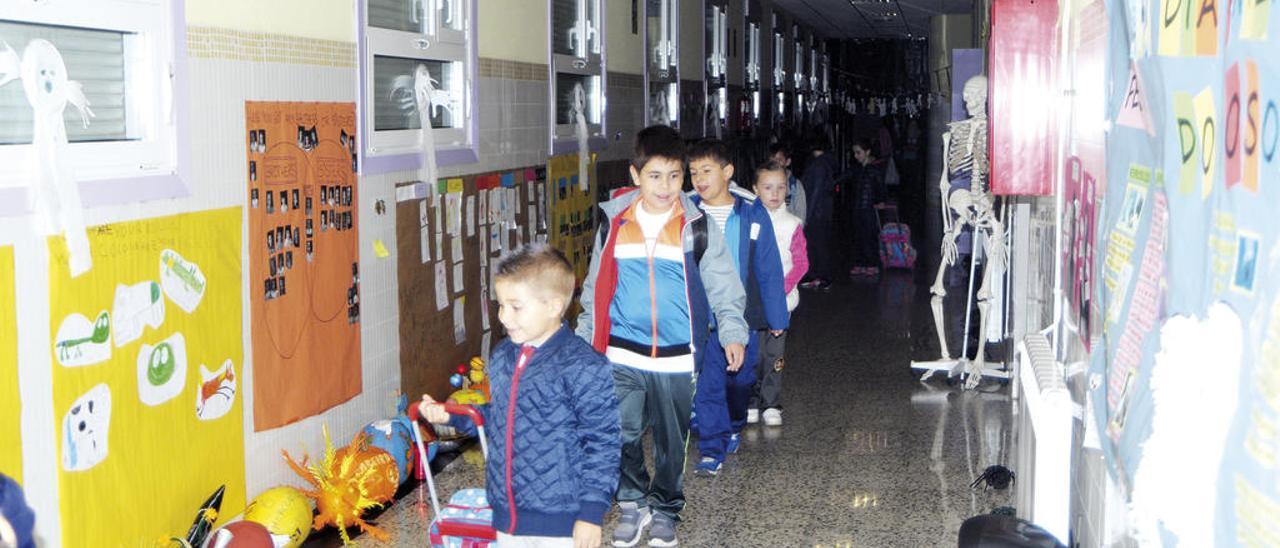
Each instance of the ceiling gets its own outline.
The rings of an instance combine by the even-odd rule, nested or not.
[[[927,36],[929,31],[929,18],[934,15],[958,13],[965,14],[972,13],[973,0],[841,0],[774,0],[774,5],[793,15],[824,37],[842,39],[865,38],[902,38]]]

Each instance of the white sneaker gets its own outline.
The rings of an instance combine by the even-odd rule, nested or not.
[[[747,424],[755,424],[759,422],[759,418],[760,414],[759,410],[754,408],[747,409],[747,419],[746,417]]]
[[[765,409],[762,415],[764,424],[768,426],[780,426],[782,423],[782,414],[780,409],[775,408]]]

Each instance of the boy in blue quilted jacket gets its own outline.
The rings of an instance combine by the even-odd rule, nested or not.
[[[570,330],[562,318],[573,296],[575,277],[569,262],[557,251],[544,244],[531,244],[503,258],[495,268],[495,289],[499,304],[499,319],[509,336],[493,350],[488,368],[492,401],[479,407],[486,421],[490,453],[486,466],[486,491],[499,546],[535,546],[598,547],[602,538],[602,522],[617,489],[621,450],[620,423],[610,362]],[[464,431],[473,430],[467,418],[451,418],[429,395],[424,395],[419,411],[430,423],[447,423]]]

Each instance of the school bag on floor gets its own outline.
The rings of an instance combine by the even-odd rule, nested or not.
[[[882,264],[885,268],[895,268],[912,269],[917,256],[916,251],[911,244],[911,236],[910,227],[905,223],[900,222],[896,206],[890,205],[876,205],[878,223],[880,224],[879,241],[879,251]],[[887,217],[892,218],[890,222],[884,222]]]

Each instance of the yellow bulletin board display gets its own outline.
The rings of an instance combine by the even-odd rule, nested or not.
[[[549,197],[548,234],[551,246],[561,251],[574,267],[578,285],[582,283],[588,271],[593,240],[595,234],[594,213],[597,204],[596,157],[593,153],[587,168],[590,174],[588,187],[584,189],[580,186],[578,153],[551,157],[548,162],[547,180]]]
[[[14,281],[15,277],[13,247],[0,247],[0,472],[22,484],[22,462],[20,410],[17,363],[17,331]]]
[[[241,207],[105,225],[89,229],[94,268],[77,278],[70,278],[66,249],[60,237],[50,241],[50,299],[55,426],[58,440],[59,503],[64,546],[140,546],[187,531],[199,506],[221,485],[227,486],[219,516],[235,516],[245,507],[244,427],[241,396],[243,355],[242,326]]]

